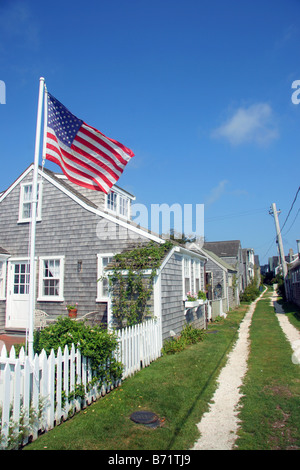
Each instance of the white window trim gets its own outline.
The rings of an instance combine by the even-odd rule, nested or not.
[[[194,289],[195,293],[196,291],[196,279],[199,279],[199,290],[202,290],[201,275],[201,262],[199,259],[195,259],[194,257],[193,262],[193,273]],[[196,276],[196,268],[197,264],[199,267],[199,276],[200,277]]]
[[[187,256],[183,256],[182,259],[182,276],[183,294],[183,300],[186,300],[186,296],[187,292],[185,292],[185,260],[187,260],[189,265],[189,271],[190,287],[189,291],[191,291],[192,287],[192,283],[191,268],[191,258]]]
[[[105,253],[97,254],[97,295],[96,302],[106,302],[110,301],[108,296],[103,296],[103,285],[101,279],[103,275],[103,268],[102,259],[106,257],[111,257],[115,256],[116,253],[108,252],[110,253]]]
[[[64,302],[64,274],[65,256],[43,256],[39,258],[39,293],[37,301],[48,302]],[[49,296],[43,295],[43,270],[44,264],[43,264],[45,260],[60,260],[60,275],[59,292],[59,296]]]
[[[6,300],[6,288],[7,270],[7,260],[8,256],[4,255],[0,255],[0,262],[3,263],[3,277],[2,275],[3,282],[3,286],[2,293],[0,289],[0,300]]]
[[[108,194],[105,195],[105,207],[108,213],[113,214],[125,220],[130,220],[131,216],[131,208],[130,199],[127,195],[122,192],[112,188],[111,191],[115,193],[116,197],[116,210],[113,210],[108,207]],[[127,203],[127,216],[120,213],[120,197],[126,199]]]
[[[19,209],[19,216],[18,223],[26,223],[31,221],[31,217],[27,218],[24,218],[23,215],[24,194],[24,190],[25,186],[31,186],[32,188],[32,183],[28,182],[24,183],[21,183],[20,188]],[[38,207],[36,221],[41,221],[42,219],[42,185],[40,180],[38,183]]]

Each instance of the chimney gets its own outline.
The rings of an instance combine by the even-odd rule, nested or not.
[[[300,258],[300,240],[296,240],[297,244],[298,254],[298,258]]]

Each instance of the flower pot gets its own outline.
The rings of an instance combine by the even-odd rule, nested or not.
[[[77,309],[69,309],[68,312],[68,316],[71,318],[76,318],[77,316]]]

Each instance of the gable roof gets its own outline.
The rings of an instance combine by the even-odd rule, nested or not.
[[[241,246],[241,242],[238,240],[229,240],[231,241],[226,241],[206,242],[204,243],[203,248],[208,250],[216,254],[219,258],[226,257],[237,257],[238,255],[239,250]]]
[[[38,175],[44,178],[85,209],[97,215],[122,226],[150,240],[163,245],[167,240],[161,237],[157,234],[141,226],[130,220],[126,221],[103,210],[100,210],[96,204],[80,192],[80,185],[77,190],[67,182],[69,181],[62,178],[62,174],[57,174],[45,168],[39,167],[38,171]],[[9,188],[0,194],[0,203],[4,200],[17,185],[33,170],[34,166],[32,163],[9,187]],[[173,240],[174,247],[169,253],[165,260],[175,251],[180,252],[183,254],[194,255],[205,260],[206,259],[205,254],[193,249],[185,248],[178,244]],[[128,192],[129,198],[134,199],[134,197]],[[4,249],[3,250],[3,254],[8,254]],[[122,191],[127,192],[118,187]]]
[[[205,262],[207,261],[207,257],[205,255],[201,250],[195,249],[189,249],[184,247],[176,242],[168,240],[164,240],[165,242],[169,241],[170,243],[162,253],[163,255],[159,261],[159,265],[156,269],[156,275],[159,275],[171,257],[174,253],[178,253],[182,255],[187,255],[196,258]],[[129,248],[127,248],[120,253],[121,255],[128,254],[129,255],[128,259],[131,260],[130,254],[140,248],[146,250],[147,250],[147,246],[142,246],[139,244],[134,244]],[[106,267],[105,269],[108,273],[112,271],[113,267],[118,264],[114,258]],[[156,264],[156,259],[152,260],[150,255],[149,257],[149,262],[144,270],[150,272],[152,267],[153,263]],[[134,258],[132,258],[134,266]]]
[[[237,271],[234,267],[227,263],[221,258],[211,251],[210,251],[202,246],[198,245],[194,242],[188,244],[188,248],[193,251],[200,253],[207,258],[214,262],[221,267],[221,268],[231,272],[237,272]]]
[[[206,249],[202,248],[202,251],[213,261],[220,265],[228,271],[233,272],[237,272],[236,268],[235,268],[231,265],[227,263],[221,258],[219,257],[214,253]]]
[[[49,182],[85,209],[94,214],[104,218],[138,234],[143,237],[161,244],[165,243],[165,240],[149,230],[141,227],[137,224],[131,221],[127,221],[98,208],[98,206],[80,192],[80,186],[76,189],[67,183],[64,179],[57,177],[55,173],[47,169],[39,167],[38,175]],[[32,163],[17,179],[6,191],[4,191],[0,197],[0,204],[10,193],[33,169],[34,165]]]

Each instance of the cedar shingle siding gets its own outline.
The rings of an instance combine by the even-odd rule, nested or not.
[[[43,256],[65,256],[64,287],[64,302],[37,302],[36,307],[53,316],[66,315],[65,304],[78,302],[78,316],[93,311],[99,311],[98,318],[106,319],[106,303],[96,302],[97,292],[97,254],[125,250],[132,242],[149,243],[148,239],[133,232],[128,233],[128,229],[100,217],[85,209],[48,181],[44,179],[42,193],[42,220],[37,222],[36,233],[36,257]],[[19,183],[0,204],[0,242],[4,249],[10,253],[11,257],[28,257],[29,223],[18,223],[20,191]],[[4,331],[5,323],[6,300],[1,300],[0,305],[0,331]],[[21,182],[32,183],[32,173],[30,172]],[[82,261],[81,272],[77,272],[78,261]],[[36,285],[38,290],[39,263],[37,263],[37,281]],[[69,188],[65,182],[58,182]]]

